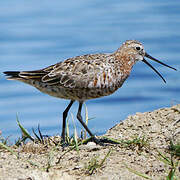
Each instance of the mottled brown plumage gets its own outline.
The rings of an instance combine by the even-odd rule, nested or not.
[[[147,54],[144,49],[143,45],[139,42],[135,40],[127,40],[116,52],[109,54],[90,54],[74,57],[50,66],[46,68],[34,71],[11,71],[3,72],[7,75],[9,80],[18,80],[31,85],[37,88],[42,92],[59,98],[70,99],[71,101],[69,105],[66,109],[63,114],[63,126],[62,137],[65,142],[65,132],[66,120],[67,114],[70,108],[74,101],[79,101],[79,108],[78,112],[77,117],[81,123],[93,138],[94,137],[92,133],[84,123],[81,116],[81,111],[82,105],[85,100],[96,98],[109,95],[115,92],[119,88],[121,87],[124,82],[128,77],[134,64],[138,61],[143,61],[148,65],[165,81],[163,77],[144,59],[145,56],[157,62],[170,68],[175,69],[161,62]]]

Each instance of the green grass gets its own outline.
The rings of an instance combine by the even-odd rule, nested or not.
[[[171,153],[170,154],[168,153],[163,153],[159,151],[158,150],[158,154],[157,159],[158,159],[166,165],[167,165],[167,166],[170,170],[169,172],[165,172],[168,174],[166,177],[167,180],[177,180],[176,174],[175,176],[176,171],[178,171],[179,160],[176,160],[175,155]]]
[[[19,154],[20,153],[18,153],[13,150],[14,149],[6,145],[1,142],[0,143],[0,147],[6,150],[15,156],[16,156],[16,158],[24,162],[27,162],[33,166],[37,166],[37,167],[39,166],[35,163],[29,160],[20,159]]]
[[[157,149],[158,155],[154,157],[158,160],[164,163],[166,166],[168,170],[166,172],[166,180],[178,180],[178,178],[176,176],[176,172],[180,170],[178,169],[179,165],[179,160],[175,157],[179,157],[179,149],[180,147],[178,142],[178,144],[174,144],[171,140],[170,143],[169,148],[167,153],[163,153],[158,150]],[[152,180],[153,178],[135,170],[131,168],[129,168],[124,162],[125,167],[131,172],[137,175],[138,176],[145,178],[143,179],[148,179]],[[137,142],[136,139],[135,140],[131,141],[130,145],[133,141],[133,145],[134,143],[138,142],[139,145],[139,139]],[[144,140],[142,141],[143,143],[141,144],[144,144]],[[129,144],[129,142],[127,143]],[[146,163],[145,161],[144,163]]]
[[[102,160],[101,161],[99,156],[96,156],[91,159],[90,159],[85,168],[87,169],[87,173],[90,175],[91,175],[96,171],[101,168],[106,160],[110,155],[112,151],[112,149],[109,149],[109,150]]]
[[[108,141],[115,144],[119,144],[121,147],[134,150],[137,149],[139,152],[145,149],[149,148],[149,141],[146,137],[145,139],[145,136],[136,136],[131,138],[133,139],[129,140],[124,140],[122,139],[118,140],[104,136],[101,138],[103,138]]]
[[[9,143],[9,137],[5,138],[0,135],[0,143],[5,144],[3,145],[8,145]]]
[[[128,170],[129,171],[134,174],[136,174],[136,175],[145,179],[154,180],[149,176],[147,175],[137,171],[133,169],[128,167],[125,163],[123,163]]]
[[[1,142],[0,143],[0,147],[8,151],[14,155],[15,155],[18,160],[19,158],[18,152],[17,154],[11,147],[10,147]]]
[[[180,157],[180,142],[179,142],[176,144],[174,144],[172,140],[170,140],[170,144],[168,149],[170,153],[171,154],[175,156]]]

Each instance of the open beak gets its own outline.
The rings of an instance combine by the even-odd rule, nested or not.
[[[163,65],[174,70],[178,70],[174,68],[166,64],[165,64],[162,62],[156,59],[149,55],[150,54],[145,53],[145,57],[146,57],[154,61],[158,62],[158,63]],[[142,61],[155,71],[162,79],[166,84],[166,81],[160,73],[148,62],[146,61],[148,60],[143,59]]]

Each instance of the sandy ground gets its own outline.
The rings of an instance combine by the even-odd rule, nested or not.
[[[74,179],[93,180],[140,180],[145,178],[135,174],[137,173],[141,173],[154,180],[164,180],[173,167],[165,161],[159,153],[160,153],[175,165],[179,162],[180,158],[179,156],[173,156],[171,161],[171,156],[168,150],[170,142],[170,138],[175,143],[180,143],[180,104],[172,107],[156,110],[152,112],[138,113],[132,116],[128,116],[127,119],[110,129],[105,136],[121,141],[121,144],[109,144],[105,146],[100,146],[93,143],[79,146],[79,152],[75,150],[69,150],[69,147],[64,150],[58,145],[51,142],[55,141],[58,142],[59,137],[54,137],[52,141],[48,144],[26,143],[28,144],[17,147],[10,147],[17,153],[18,157],[0,146],[0,180],[70,180]],[[175,173],[177,179],[180,179],[180,162],[177,166]],[[102,164],[103,158],[108,155],[104,162]],[[94,172],[92,169],[94,166]]]

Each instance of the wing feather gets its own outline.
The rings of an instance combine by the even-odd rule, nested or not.
[[[43,71],[48,72],[45,76],[42,77],[42,82],[46,82],[49,85],[57,85],[69,88],[77,88],[75,87],[82,88],[88,88],[88,85],[94,83],[94,80],[98,78],[98,76],[102,75],[104,70],[100,65],[101,60],[102,60],[106,59],[107,55],[105,54],[95,54],[93,55],[86,55],[68,59],[66,61],[62,62],[50,67],[43,69]]]
[[[16,72],[14,76],[20,80],[22,79],[23,81],[30,80],[36,80],[46,84],[50,86],[62,86],[68,88],[88,88],[89,84],[98,84],[93,82],[97,80],[97,78],[103,73],[102,70],[103,69],[100,65],[100,62],[104,60],[107,55],[103,54],[93,54],[95,55],[90,55],[78,56],[74,58],[70,58],[62,62],[46,67],[46,68],[34,71],[26,71]]]

